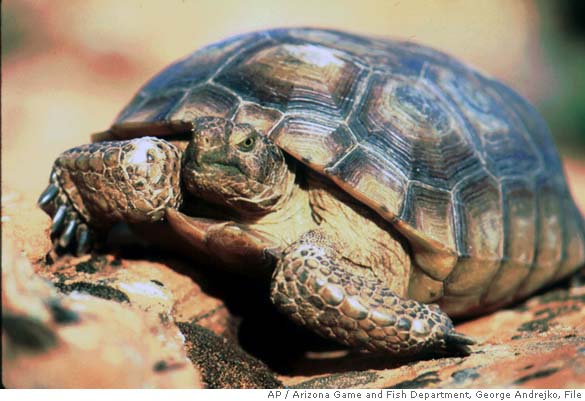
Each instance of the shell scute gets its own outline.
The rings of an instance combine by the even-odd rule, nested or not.
[[[282,123],[276,128],[270,138],[278,145],[286,149],[293,156],[303,160],[307,164],[315,168],[322,170],[327,167],[335,164],[341,156],[345,154],[351,148],[356,146],[357,142],[349,130],[343,124],[336,127],[330,126],[325,122],[314,119],[291,117],[284,118]]]
[[[523,122],[501,96],[500,92],[485,79],[471,74],[468,80],[448,74],[442,74],[442,80],[440,84],[446,94],[457,107],[460,117],[464,120],[468,134],[485,163],[487,169],[497,177],[522,177],[539,171],[543,166],[539,151],[531,141],[531,134],[524,125]],[[477,87],[483,87],[484,91],[478,91]]]
[[[275,128],[282,119],[283,115],[279,110],[261,106],[255,103],[243,102],[238,109],[233,119],[236,124],[241,123],[251,124],[258,132],[269,137],[270,132]]]
[[[456,117],[455,112],[447,102],[439,96],[429,83],[418,80],[413,81],[409,78],[396,74],[392,76],[376,75],[371,81],[369,89],[350,126],[357,137],[367,146],[389,155],[400,168],[410,179],[444,189],[450,189],[463,178],[480,168],[480,160],[471,142],[461,132],[465,129]]]
[[[95,138],[105,139],[190,132],[192,119],[202,115],[228,118],[237,123],[250,124],[292,156],[322,174],[394,225],[410,241],[417,266],[412,292],[426,301],[441,298],[441,304],[449,314],[468,313],[483,303],[493,304],[528,293],[546,283],[567,275],[585,261],[585,226],[564,181],[561,163],[545,122],[533,107],[507,86],[486,77],[443,53],[414,43],[371,38],[328,30],[298,28],[273,30],[243,35],[202,49],[174,64],[146,84],[122,112],[109,133]]]
[[[416,230],[422,232],[432,240],[453,252],[457,251],[456,242],[456,234],[454,224],[454,218],[452,204],[452,196],[451,192],[443,190],[416,182],[411,182],[408,188],[406,200],[400,219]],[[425,266],[425,271],[435,279],[444,279],[452,270],[447,266],[436,265],[431,266]],[[427,265],[424,263],[419,263],[419,265]]]
[[[349,191],[358,199],[367,204],[374,204],[376,210],[380,212],[380,205],[384,205],[388,212],[386,218],[391,219],[393,210],[401,210],[404,202],[406,185],[406,179],[403,173],[384,156],[362,146],[357,146],[331,167],[324,170],[338,185]]]
[[[237,60],[222,72],[215,80],[225,86],[241,94],[243,99],[295,114],[306,112],[332,115],[336,117],[343,117],[352,106],[354,96],[352,94],[361,74],[360,68],[348,58],[345,53],[321,46],[309,44],[295,44],[283,43],[264,48],[249,56]]]
[[[485,286],[496,274],[503,259],[503,212],[500,197],[500,187],[498,182],[492,177],[480,171],[479,173],[462,182],[454,194],[455,199],[454,204],[456,208],[457,236],[460,259],[452,273],[446,279],[445,294],[463,296],[473,294],[482,294]]]
[[[508,87],[499,82],[494,80],[489,80],[492,89],[497,90],[498,94],[502,100],[502,106],[514,112],[514,115],[521,123],[527,133],[529,133],[529,141],[537,155],[542,158],[543,169],[547,170],[552,174],[557,174],[562,176],[562,165],[553,139],[547,124],[537,110],[524,99]]]
[[[210,84],[205,85],[197,86],[189,90],[180,101],[177,107],[170,111],[166,118],[171,121],[191,121],[198,117],[205,117],[207,116],[229,118],[235,112],[239,104],[238,98],[223,88]]]
[[[521,297],[535,291],[539,288],[548,283],[560,268],[564,257],[565,240],[563,198],[566,194],[563,182],[559,182],[558,177],[553,175],[543,174],[536,179],[537,219],[537,243],[535,259],[529,275],[518,290],[517,296]]]
[[[563,261],[554,278],[556,280],[566,277],[578,266],[582,264],[585,259],[585,228],[583,220],[575,217],[579,215],[579,211],[569,196],[565,197],[562,205],[564,212],[564,220],[565,250]]]
[[[189,120],[171,119],[170,113],[178,109],[185,109],[188,105],[182,105],[183,99],[190,100],[188,94],[193,88],[206,82],[221,70],[233,55],[260,41],[264,35],[256,34],[249,34],[236,37],[201,49],[167,67],[144,85],[128,105],[121,111],[110,130],[115,138],[130,138],[153,134],[164,135],[180,131],[189,130]],[[187,118],[189,113],[183,113]]]
[[[139,108],[133,110],[133,112],[125,114],[122,121],[127,127],[138,126],[159,125],[162,123],[168,123],[167,117],[185,95],[185,89],[179,89],[177,90],[164,92],[156,96],[146,98]]]
[[[493,304],[500,300],[513,298],[517,288],[524,282],[529,275],[534,265],[537,246],[538,222],[538,208],[536,190],[533,182],[525,177],[521,179],[506,179],[501,181],[502,201],[504,216],[503,226],[504,230],[504,256],[497,273],[485,292],[483,298],[487,304]]]

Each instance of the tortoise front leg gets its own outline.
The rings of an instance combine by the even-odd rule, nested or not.
[[[321,335],[349,346],[398,355],[437,350],[459,353],[468,353],[467,345],[475,343],[470,339],[455,332],[451,320],[435,305],[429,305],[401,298],[387,288],[380,280],[362,278],[352,274],[350,268],[344,268],[345,261],[337,251],[334,243],[320,229],[308,233],[285,250],[273,276],[271,291],[271,299],[278,308],[296,322],[309,328]]]
[[[223,267],[238,273],[250,276],[268,277],[275,262],[280,256],[281,252],[277,242],[269,234],[232,221],[224,221],[188,216],[174,209],[168,208],[166,215],[167,221],[175,233],[179,235],[186,244],[195,250],[203,253],[220,262]]]
[[[104,234],[114,223],[121,222],[135,223],[156,221],[163,218],[167,207],[178,207],[181,201],[180,184],[180,155],[178,149],[170,143],[156,138],[145,137],[132,140],[94,143],[74,148],[62,153],[55,162],[51,173],[49,185],[39,199],[39,205],[53,218],[51,234],[55,241],[55,247],[65,249],[74,245],[77,254],[84,253],[90,248],[93,237],[97,234]]]

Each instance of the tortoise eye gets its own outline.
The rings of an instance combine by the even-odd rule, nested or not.
[[[248,152],[252,150],[254,146],[255,142],[255,138],[253,137],[248,137],[238,144],[239,149],[244,152]]]

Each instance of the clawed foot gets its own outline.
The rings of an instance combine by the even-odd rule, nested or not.
[[[77,255],[88,253],[91,248],[93,238],[89,228],[82,216],[74,207],[64,191],[58,181],[56,172],[52,171],[50,179],[50,183],[43,193],[39,196],[38,204],[44,211],[52,217],[51,234],[55,251],[73,252]]]
[[[455,331],[451,319],[436,305],[429,305],[401,297],[387,287],[387,283],[376,277],[363,277],[341,256],[335,243],[323,231],[315,230],[305,234],[296,242],[286,248],[274,272],[271,288],[271,298],[276,307],[296,322],[309,328],[321,335],[352,347],[395,355],[407,355],[422,352],[438,352],[453,355],[469,355],[469,346],[475,344],[474,340]]]
[[[444,334],[444,349],[446,353],[451,354],[455,354],[462,355],[466,356],[471,354],[470,346],[476,344],[476,341],[469,337],[463,334],[453,331]]]

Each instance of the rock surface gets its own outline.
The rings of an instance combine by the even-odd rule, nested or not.
[[[48,217],[27,220],[29,215],[35,217],[35,206],[22,201],[19,208],[10,203],[3,210],[2,295],[2,383],[9,388],[267,388],[282,386],[263,363],[246,354],[234,341],[237,319],[230,315],[222,301],[203,292],[200,285],[187,276],[177,272],[189,269],[181,261],[167,260],[163,263],[150,259],[121,259],[112,255],[91,255],[78,257],[52,255],[48,238]],[[10,202],[20,197],[9,196]]]
[[[543,292],[522,304],[458,325],[457,330],[476,339],[478,343],[469,357],[448,358],[429,355],[418,359],[398,360],[383,356],[349,352],[317,338],[282,318],[268,303],[265,284],[240,280],[158,251],[138,249],[77,257],[53,255],[48,237],[49,219],[36,210],[34,203],[8,190],[3,207],[2,297],[3,309],[3,382],[6,387],[108,387],[163,388],[173,387],[242,388],[269,388],[285,386],[300,388],[390,388],[585,387],[585,271],[570,281]]]
[[[115,290],[108,291],[104,284],[98,296],[92,296],[81,290],[64,295],[48,282],[34,273],[29,262],[13,245],[4,243],[2,263],[2,343],[3,347],[2,364],[3,384],[10,388],[186,388],[202,386],[200,374],[186,357],[181,333],[171,320],[130,307],[128,300]],[[165,371],[160,366],[172,366],[173,370]]]
[[[322,364],[321,371],[326,373],[314,377],[317,373],[314,369],[311,377],[292,377],[282,378],[285,384],[296,387],[327,388],[331,387],[368,388],[516,388],[585,388],[585,274],[574,278],[570,284],[552,289],[514,308],[501,311],[457,326],[457,330],[477,340],[479,344],[472,347],[472,355],[462,358],[446,358],[417,361],[393,361],[379,356],[349,355],[333,360],[318,360],[313,365]]]

